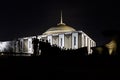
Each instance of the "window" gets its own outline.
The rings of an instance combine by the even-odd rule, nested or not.
[[[61,39],[61,47],[62,45],[62,37]]]
[[[74,45],[76,45],[76,37],[74,35]]]

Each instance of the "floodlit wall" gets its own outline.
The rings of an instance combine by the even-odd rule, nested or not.
[[[72,47],[72,39],[71,34],[65,34],[65,48],[67,49],[71,49]]]
[[[55,44],[60,47],[62,48],[71,49],[71,48],[73,49],[77,49],[83,47],[87,47],[88,49],[88,54],[91,54],[92,52],[92,51],[91,47],[95,47],[96,46],[96,42],[93,40],[87,35],[83,32],[81,31],[75,31],[77,32],[73,32],[61,34],[54,35],[56,34],[48,35],[42,35],[38,36],[38,39],[43,39],[45,42],[46,40],[50,41],[51,45],[53,44],[53,45]],[[0,52],[9,52],[24,53],[32,53],[33,55],[33,47],[32,40],[34,37],[33,35],[32,37],[20,38],[18,40],[10,41],[0,42]]]
[[[0,52],[13,52],[13,47],[14,49],[13,45],[13,41],[8,41],[4,42],[0,42]]]

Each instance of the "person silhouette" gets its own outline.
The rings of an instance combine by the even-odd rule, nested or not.
[[[36,35],[35,39],[34,37],[32,41],[33,46],[34,52],[33,52],[36,57],[39,53],[38,44],[39,42],[39,40]]]

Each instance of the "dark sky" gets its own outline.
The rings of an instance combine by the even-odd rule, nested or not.
[[[38,1],[40,2],[29,1],[17,2],[13,1],[7,2],[1,2],[0,7],[0,39],[1,41],[6,40],[12,40],[18,37],[30,36],[35,35],[41,34],[47,30],[49,28],[55,26],[59,23],[60,17],[60,13],[61,9],[63,13],[63,17],[64,23],[65,23],[70,26],[71,26],[77,30],[81,30],[83,31],[96,41],[98,45],[104,44],[107,40],[107,38],[103,37],[102,32],[106,30],[113,29],[120,29],[119,26],[120,25],[119,18],[120,17],[119,12],[119,4],[115,3],[114,2],[109,0],[110,1],[100,0],[99,2],[98,0],[94,1],[89,0],[89,1],[83,0],[85,1],[67,0],[69,1],[61,0],[53,0],[55,1],[49,0],[50,1],[42,0]]]

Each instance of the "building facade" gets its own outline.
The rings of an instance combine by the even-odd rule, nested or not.
[[[69,26],[64,23],[63,24],[62,15],[61,13],[61,17],[59,25],[58,23],[56,27],[52,27],[46,31],[41,35],[38,35],[38,38],[39,40],[42,39],[45,41],[47,40],[51,45],[56,45],[61,48],[64,49],[76,49],[84,47],[87,47],[88,49],[88,54],[91,54],[92,52],[92,51],[91,47],[95,47],[96,46],[96,42],[92,39],[86,34],[82,31],[78,31],[73,28]],[[18,53],[28,53],[33,54],[33,48],[32,39],[36,37],[35,36],[31,36],[31,37],[18,38],[18,40],[14,40],[12,41],[13,43],[11,47],[12,47],[13,51],[13,52]],[[3,43],[1,42],[0,46],[0,50],[1,52],[4,51],[4,50],[1,44]],[[4,46],[5,48],[5,45]]]

